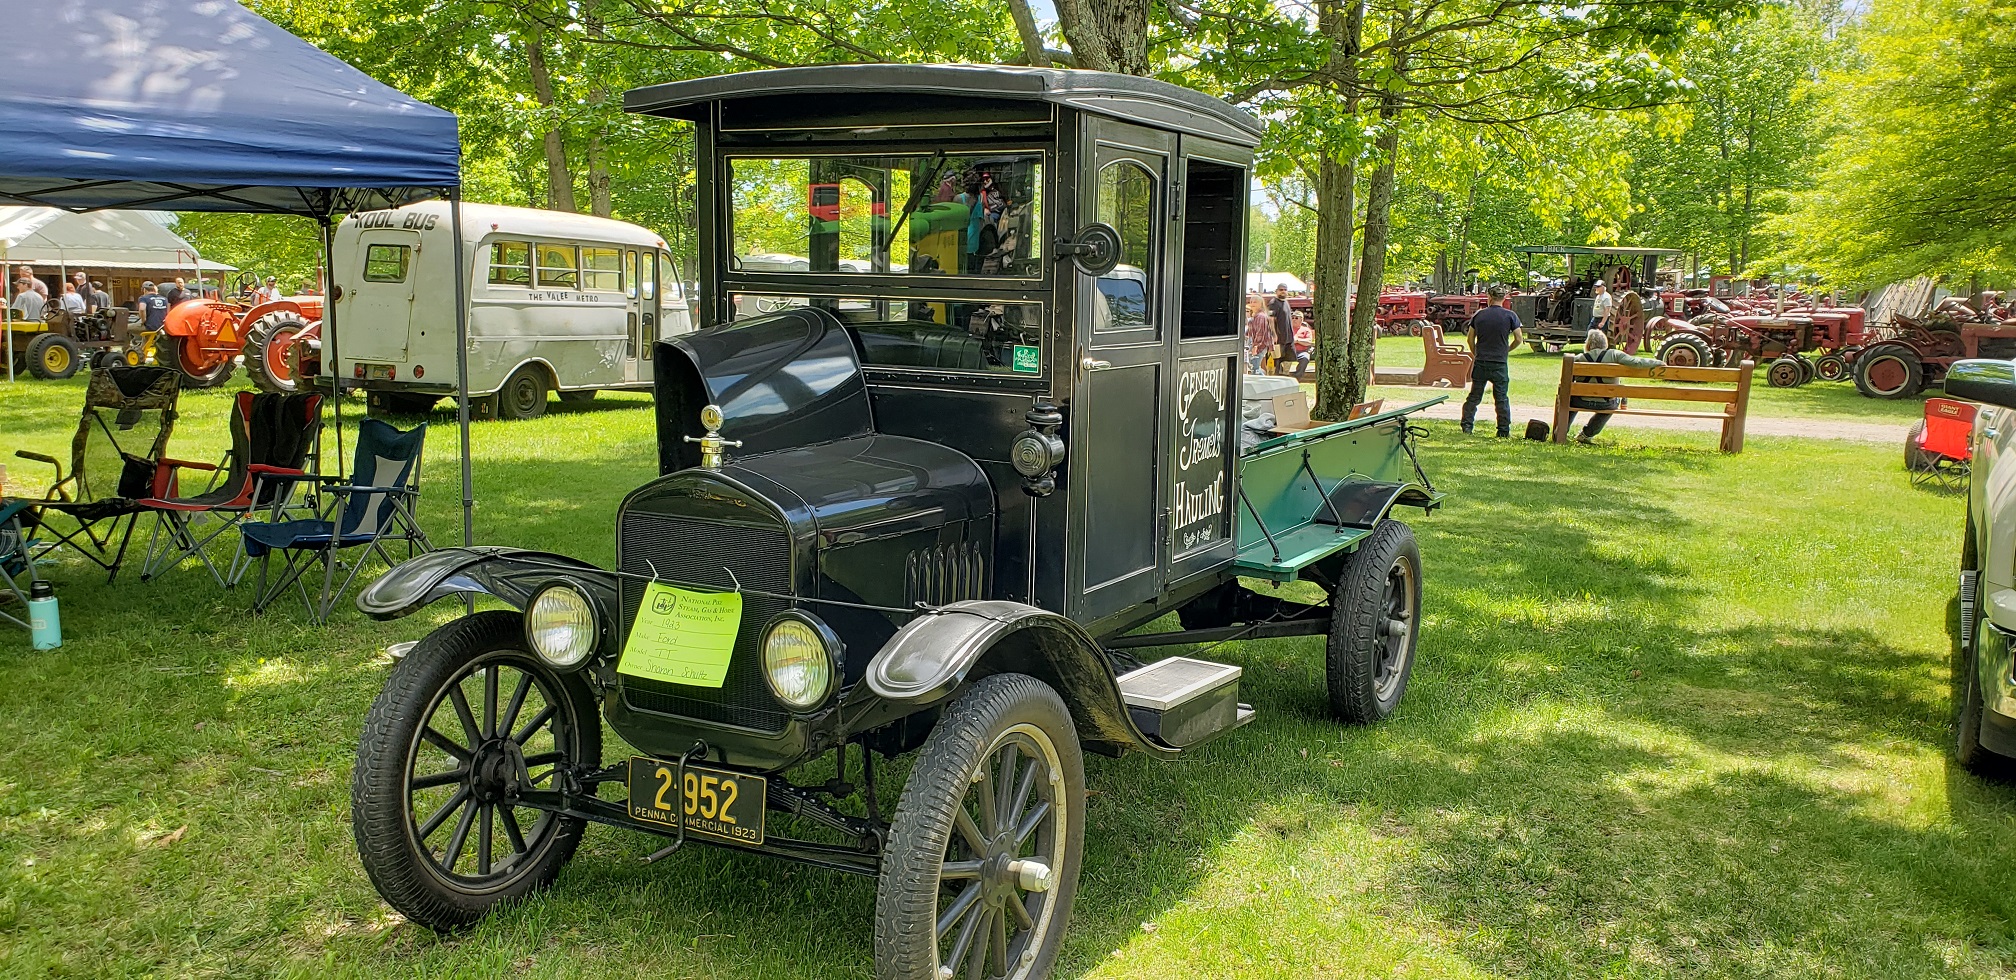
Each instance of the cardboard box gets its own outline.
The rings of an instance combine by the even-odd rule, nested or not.
[[[1274,415],[1275,423],[1273,431],[1280,432],[1298,431],[1312,427],[1308,394],[1298,387],[1294,390],[1270,396],[1268,410]]]

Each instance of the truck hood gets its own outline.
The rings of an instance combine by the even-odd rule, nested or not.
[[[708,404],[718,405],[724,413],[723,436],[744,443],[731,453],[743,457],[812,444],[866,436],[874,431],[872,408],[854,344],[839,320],[820,308],[798,308],[660,341],[654,349],[655,398],[661,475],[698,465],[699,448],[684,438],[703,435],[698,413]]]

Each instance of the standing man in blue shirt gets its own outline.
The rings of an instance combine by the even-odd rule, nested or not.
[[[1487,289],[1489,304],[1469,319],[1466,332],[1474,359],[1471,387],[1462,409],[1461,430],[1471,434],[1487,382],[1493,389],[1498,438],[1509,437],[1512,412],[1508,390],[1509,378],[1509,352],[1523,341],[1523,325],[1516,314],[1507,307],[1507,288],[1496,283]]]
[[[141,295],[138,300],[139,308],[143,316],[144,329],[150,331],[162,330],[169,305],[168,299],[159,292],[153,281],[143,283]]]

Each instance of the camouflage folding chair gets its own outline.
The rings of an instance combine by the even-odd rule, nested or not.
[[[66,546],[109,572],[108,581],[115,577],[125,554],[135,516],[141,511],[138,501],[173,489],[160,481],[173,479],[159,465],[176,422],[181,374],[162,366],[112,366],[93,371],[86,389],[86,399],[72,446],[68,472],[56,457],[20,450],[17,457],[47,464],[55,469],[54,482],[41,498],[20,498],[19,520],[32,558]]]

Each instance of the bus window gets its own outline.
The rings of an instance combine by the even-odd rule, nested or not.
[[[628,273],[624,291],[627,298],[634,300],[638,295],[638,284],[642,274],[639,265],[639,253],[635,250],[627,251],[626,266]]]
[[[490,268],[488,282],[493,285],[508,285],[524,287],[531,285],[530,248],[528,243],[520,241],[497,241],[492,244],[490,252]]]
[[[652,254],[646,253],[641,258],[639,266],[640,270],[639,278],[643,299],[648,302],[656,298],[656,273]]]
[[[537,284],[542,287],[558,287],[572,289],[578,286],[578,272],[575,247],[542,243],[536,246],[537,262]]]
[[[584,289],[617,291],[623,289],[622,262],[621,250],[614,248],[590,247],[585,246],[580,249],[581,261],[581,284]]]

